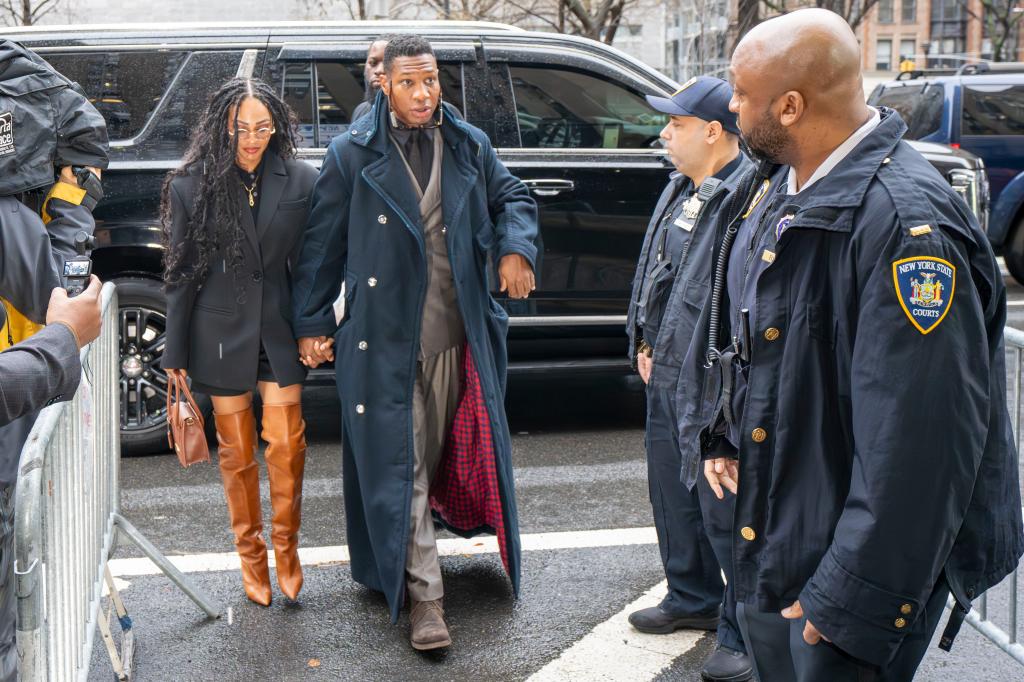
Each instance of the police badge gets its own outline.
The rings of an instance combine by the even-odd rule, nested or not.
[[[928,334],[938,326],[949,311],[955,290],[956,267],[946,260],[928,256],[919,256],[900,260],[893,263],[893,275],[896,293],[901,306],[915,328],[923,334]]]
[[[768,192],[771,183],[769,179],[765,179],[752,200],[745,213],[741,216],[744,220],[751,214]]]
[[[794,214],[785,214],[779,221],[776,226],[775,231],[776,240],[778,241],[783,233],[790,225],[795,216]]]
[[[694,193],[683,205],[683,213],[684,217],[691,221],[696,219],[703,204],[698,195]]]

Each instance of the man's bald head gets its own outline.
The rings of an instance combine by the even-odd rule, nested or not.
[[[770,82],[774,82],[778,91],[798,90],[808,98],[826,99],[825,92],[862,90],[860,62],[861,58],[860,47],[852,29],[839,15],[824,9],[806,9],[793,12],[764,22],[753,28],[739,43],[733,57],[733,68],[750,70]]]
[[[860,47],[850,25],[836,13],[821,9],[803,9],[765,21],[754,28],[741,40],[733,55],[730,68],[734,84],[733,108],[739,115],[740,127],[749,143],[760,136],[771,149],[762,149],[765,155],[790,164],[795,148],[806,142],[829,142],[833,134],[847,130],[840,141],[859,127],[865,108],[860,66]]]

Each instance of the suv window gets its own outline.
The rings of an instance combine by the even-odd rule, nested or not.
[[[154,128],[146,139],[146,146],[160,150],[158,155],[173,159],[183,153],[192,137],[210,97],[216,89],[236,75],[243,54],[241,50],[229,51],[198,51],[191,54],[172,90],[168,93],[165,106],[159,114]]]
[[[511,65],[510,69],[522,146],[529,147],[629,149],[646,148],[656,140],[668,117],[653,112],[641,94],[619,84],[577,71],[561,68]]]
[[[300,147],[326,147],[338,135],[347,131],[352,120],[352,113],[364,97],[363,63],[318,61],[314,62],[280,62],[271,67],[271,82],[278,83],[285,101],[295,112],[299,122]],[[461,64],[443,64],[439,65],[442,95],[446,100],[464,112]]]
[[[917,140],[939,131],[941,127],[944,101],[944,94],[942,85],[920,83],[903,86],[893,86],[882,89],[880,94],[873,98],[872,104],[889,107],[898,112],[908,127],[906,139]]]
[[[1024,85],[973,85],[964,87],[962,91],[963,102],[962,107],[962,135],[1024,135]]]
[[[86,94],[106,120],[110,139],[119,140],[132,138],[143,129],[168,86],[188,56],[186,51],[139,51],[92,53],[57,54],[46,55],[47,61],[62,74],[81,85]]]

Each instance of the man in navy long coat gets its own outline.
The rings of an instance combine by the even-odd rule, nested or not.
[[[533,290],[537,210],[524,184],[506,171],[485,134],[461,119],[454,108],[442,103],[436,59],[427,40],[407,34],[387,44],[382,92],[371,111],[330,144],[316,187],[302,253],[294,274],[294,329],[303,361],[311,367],[334,357],[342,408],[345,506],[352,569],[355,580],[385,594],[395,621],[407,594],[410,600],[411,644],[418,650],[437,649],[451,643],[442,608],[443,589],[434,535],[434,519],[463,536],[494,532],[514,590],[518,590],[520,551],[508,428],[504,411],[507,316],[488,291],[488,255],[497,263],[501,290],[523,299]],[[344,315],[338,325],[332,305],[344,281]]]

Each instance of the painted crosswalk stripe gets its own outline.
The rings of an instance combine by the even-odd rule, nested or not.
[[[656,606],[666,594],[667,583],[663,580],[611,618],[597,626],[589,633],[536,673],[529,678],[529,682],[559,682],[584,679],[607,682],[650,680],[667,668],[678,658],[693,649],[706,633],[701,631],[683,630],[667,635],[645,635],[634,630],[628,623],[628,615],[636,610]]]
[[[642,527],[528,534],[521,535],[521,544],[523,551],[536,551],[614,547],[657,544],[656,533],[654,527]],[[238,570],[241,566],[236,552],[225,552],[168,556],[169,560],[184,573],[193,573]],[[453,538],[438,539],[438,552],[443,556],[498,553],[496,538],[488,536],[473,539]],[[347,545],[304,547],[299,549],[301,563],[306,566],[314,566],[348,562],[350,558]],[[116,577],[154,575],[161,572],[148,558],[123,558],[110,560],[109,564],[112,574]],[[270,566],[275,565],[272,551],[269,556]]]

